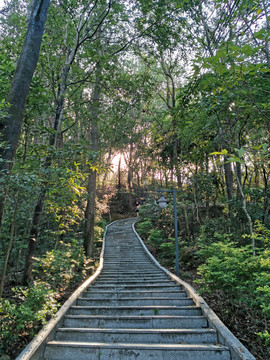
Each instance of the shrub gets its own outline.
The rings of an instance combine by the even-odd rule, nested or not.
[[[56,312],[58,308],[56,297],[57,295],[48,284],[42,281],[35,281],[31,287],[27,288],[19,287],[13,288],[14,296],[14,301],[0,299],[0,352],[3,353],[15,348],[22,338],[34,335],[41,325],[45,324],[46,320]]]
[[[137,224],[137,228],[138,232],[142,237],[147,238],[151,229],[152,229],[153,225],[151,221],[152,220],[148,220],[141,222]]]
[[[150,243],[156,247],[160,247],[164,241],[163,236],[163,232],[160,230],[155,229],[151,229],[150,232],[150,236],[149,234],[148,240]]]
[[[86,260],[83,252],[83,248],[77,240],[73,240],[67,244],[60,242],[60,247],[51,251],[47,251],[44,257],[40,258],[36,258],[35,267],[35,272],[38,278],[41,278],[42,280],[51,284],[55,290],[62,291],[66,289],[72,283],[76,283],[82,280],[86,273]]]
[[[142,219],[148,219],[152,222],[154,222],[158,220],[160,216],[160,209],[156,202],[156,201],[149,199],[151,200],[149,200],[139,208],[139,214]]]

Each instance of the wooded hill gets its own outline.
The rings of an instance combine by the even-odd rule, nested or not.
[[[270,93],[270,29],[269,4],[267,0],[174,0],[170,1],[130,0],[60,0],[8,0],[0,11],[0,158],[0,218],[1,230],[0,253],[1,282],[0,289],[0,351],[13,357],[14,347],[24,346],[37,329],[58,307],[57,302],[95,268],[104,228],[107,222],[119,217],[135,216],[135,202],[144,204],[139,211],[142,218],[139,230],[154,252],[173,269],[173,218],[171,204],[161,213],[156,205],[157,189],[175,187],[182,192],[178,197],[180,262],[183,277],[193,277],[198,267],[198,280],[203,291],[226,303],[225,318],[239,311],[246,327],[243,340],[258,359],[265,359],[269,357],[270,277],[269,245],[270,241],[269,187]]]

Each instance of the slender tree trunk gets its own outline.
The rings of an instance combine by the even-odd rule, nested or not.
[[[207,178],[208,178],[209,172],[209,159],[207,153],[205,156],[205,170]],[[206,214],[208,218],[209,216],[209,195],[207,190],[206,197]]]
[[[234,190],[233,189],[233,175],[231,165],[231,163],[227,163],[228,159],[225,155],[224,158],[224,163],[225,181],[227,193],[227,197],[229,202],[233,199]]]
[[[196,216],[197,222],[201,225],[200,213],[198,204],[197,197],[196,183],[197,182],[193,181],[193,188],[194,200],[196,212]]]
[[[140,183],[141,183],[139,172],[139,169],[136,174],[137,174],[137,180],[138,194],[139,199],[141,196],[141,187]]]
[[[133,159],[133,144],[130,144],[130,151],[128,165],[128,174],[127,178],[129,193],[129,210],[132,210],[133,205],[132,202],[132,192],[133,186],[132,182],[133,174],[133,169],[132,165]]]
[[[268,188],[268,184],[269,170],[267,175],[267,171],[263,165],[262,166],[263,173],[264,185],[264,209],[262,217],[262,221],[263,225],[265,223],[265,219],[269,210],[269,205]]]
[[[236,168],[237,176],[241,185],[242,185],[242,178],[241,165],[240,163],[236,163]],[[237,182],[237,195],[239,199],[241,197],[241,193]]]
[[[4,141],[7,145],[3,148],[0,148],[0,158],[2,158],[0,165],[1,178],[0,187],[0,228],[2,221],[6,197],[8,190],[8,182],[9,174],[13,166],[14,159],[21,131],[25,107],[33,75],[37,64],[43,32],[48,10],[50,0],[33,0],[30,6],[31,13],[30,14],[27,32],[26,36],[10,89],[6,100],[9,106],[6,110],[7,115],[0,121],[0,142]]]
[[[13,244],[14,234],[15,230],[15,226],[17,213],[19,201],[19,193],[14,207],[12,221],[10,232],[10,236],[7,250],[5,255],[1,278],[0,285],[0,298],[2,298],[3,294],[5,281],[6,277],[7,268],[10,254]]]
[[[94,245],[94,236],[95,214],[96,195],[97,173],[96,171],[90,169],[90,172],[88,178],[87,193],[88,191],[88,199],[85,214],[84,246],[85,254],[89,257],[93,255]],[[97,65],[95,77],[95,85],[92,93],[90,107],[90,148],[96,156],[98,149],[98,117],[100,104],[101,86],[101,78],[102,72],[101,65],[99,62]],[[94,165],[96,161],[95,159]]]
[[[183,202],[183,207],[182,205],[185,222],[185,226],[187,235],[188,238],[190,235],[190,229],[188,217],[187,212],[186,206]]]
[[[102,181],[102,183],[101,187],[102,191],[101,191],[103,195],[105,192],[105,188],[106,182],[108,175],[109,172],[107,171],[105,171]],[[110,164],[111,160],[112,153],[112,149],[109,150],[108,158],[106,159],[106,163],[109,164]]]
[[[28,247],[23,275],[22,282],[25,286],[28,282],[33,282],[33,261],[36,249],[37,242],[40,231],[40,224],[44,205],[46,193],[46,187],[41,190],[37,203],[35,207],[30,234],[28,242]]]
[[[93,255],[94,245],[94,230],[95,214],[96,192],[96,188],[97,172],[95,171],[90,170],[90,173],[88,177],[88,183],[87,187],[88,197],[87,206],[85,212],[85,220],[86,218],[84,233],[84,247],[85,253],[87,257],[91,257]]]
[[[121,165],[122,155],[120,155],[118,165],[118,183],[117,187],[119,191],[120,190],[122,186],[121,183]]]
[[[246,216],[248,222],[251,241],[253,253],[254,257],[256,255],[255,248],[255,241],[253,231],[253,226],[251,218],[247,210],[246,203],[246,198],[244,194],[240,180],[238,177],[236,166],[234,168],[236,178],[240,192],[242,200],[242,208]]]

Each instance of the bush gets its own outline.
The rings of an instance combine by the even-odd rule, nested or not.
[[[238,243],[228,242],[225,238],[222,242],[216,243],[204,248],[199,252],[207,261],[198,268],[198,274],[202,277],[197,281],[201,286],[201,293],[213,293],[218,292],[222,293],[227,300],[238,307],[242,307],[252,309],[262,319],[261,324],[262,330],[265,330],[265,325],[270,317],[270,250],[258,251],[256,257],[252,253],[251,246],[238,247]],[[257,333],[265,342],[268,347],[270,338],[268,333],[266,331]]]
[[[153,228],[153,224],[152,224],[151,220],[148,220],[141,222],[137,224],[137,229],[140,236],[144,238],[147,238],[151,229]]]
[[[155,200],[149,200],[139,208],[139,214],[142,219],[148,218],[151,222],[154,222],[158,220],[160,216],[160,209]]]
[[[17,347],[17,344],[22,342],[22,338],[32,336],[34,335],[41,325],[45,324],[47,319],[57,311],[58,307],[56,299],[57,295],[46,282],[39,281],[35,281],[31,287],[27,288],[19,287],[13,288],[14,296],[14,301],[0,299],[0,353],[4,353]]]
[[[155,229],[151,229],[150,232],[150,236],[149,234],[148,240],[152,245],[156,247],[160,247],[164,242],[163,236],[163,232],[160,230]]]
[[[60,242],[60,248],[46,252],[45,256],[41,258],[37,258],[34,266],[37,277],[48,283],[52,284],[54,289],[61,292],[71,285],[71,283],[77,283],[81,281],[86,274],[86,261],[81,244],[76,240],[72,240],[72,242],[67,244]]]

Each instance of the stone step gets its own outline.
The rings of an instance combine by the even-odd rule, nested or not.
[[[131,290],[111,291],[101,290],[98,292],[94,291],[89,288],[89,290],[84,292],[82,296],[88,298],[94,299],[95,298],[100,298],[102,294],[102,299],[114,298],[130,298],[132,299],[133,297],[138,298],[151,298],[155,297],[162,298],[171,299],[186,298],[187,296],[186,292],[182,290],[177,290],[168,292],[166,289],[162,291],[155,291],[147,290],[139,291],[135,290],[129,291]]]
[[[163,360],[167,359],[172,360],[180,359],[183,360],[230,360],[230,353],[226,347],[219,345],[197,344],[142,344],[118,343],[92,342],[56,341],[50,341],[47,345],[44,357],[51,360],[93,360],[106,360],[110,359],[121,360],[144,360],[148,359]]]
[[[212,329],[110,329],[88,328],[58,328],[56,336],[56,340],[87,342],[97,342],[95,341],[116,343],[120,342],[135,343],[163,343],[167,344],[176,343],[187,343],[191,344],[206,343],[213,344],[217,343],[217,333]]]
[[[192,316],[198,316],[202,314],[200,307],[190,306],[136,306],[80,306],[72,306],[70,310],[70,314],[75,315],[113,315],[117,316],[132,315],[142,315],[149,316],[157,315],[161,315]]]
[[[148,282],[146,281],[153,282],[166,281],[170,281],[168,278],[159,276],[145,276],[141,277],[135,276],[124,276],[126,277],[120,276],[116,276],[118,275],[112,276],[107,276],[109,275],[104,276],[100,275],[97,279],[96,281],[107,282],[117,282],[121,283],[126,282],[135,282],[133,281],[140,282]]]
[[[163,284],[159,286],[158,284],[144,284],[142,283],[133,285],[131,284],[125,284],[114,286],[110,284],[107,285],[103,284],[94,283],[90,288],[97,291],[102,290],[114,290],[117,288],[119,291],[120,289],[127,290],[134,290],[138,289],[143,290],[153,290],[168,289],[168,291],[181,289],[182,288],[178,285],[170,284]]]
[[[116,280],[103,280],[98,278],[91,286],[92,287],[96,285],[101,286],[151,286],[160,286],[158,287],[166,286],[164,287],[171,286],[176,286],[182,288],[181,286],[176,283],[165,280],[161,281],[155,280],[149,280],[151,279],[145,280],[125,280],[120,281]]]
[[[112,328],[161,328],[165,329],[172,328],[191,328],[189,329],[198,328],[207,328],[208,326],[207,319],[203,316],[171,316],[167,315],[145,316],[130,316],[90,315],[66,315],[64,321],[64,327],[77,327]]]
[[[135,273],[133,272],[139,273],[137,272],[153,274],[156,272],[160,273],[159,271],[152,267],[148,266],[147,267],[143,265],[137,264],[139,265],[131,264],[126,268],[118,264],[106,264],[106,266],[104,266],[104,270],[109,271],[118,271],[124,273],[128,272],[127,271],[131,272]]]
[[[131,298],[133,297],[125,298],[117,298],[105,299],[101,297],[101,298],[96,299],[80,297],[77,301],[77,306],[90,306],[88,305],[97,306],[153,306],[189,306],[193,306],[193,300],[188,298],[173,299],[167,298]]]
[[[144,282],[155,283],[153,282],[159,283],[163,283],[172,284],[176,285],[177,283],[168,279],[164,277],[148,276],[148,277],[139,278],[135,276],[133,277],[127,277],[123,278],[122,276],[108,277],[101,277],[101,276],[97,278],[95,282],[101,282],[105,283],[112,282],[121,282],[121,283],[125,282],[129,283],[130,282],[140,283]]]
[[[127,276],[127,277],[131,275],[134,276],[142,277],[147,276],[158,276],[162,274],[160,271],[144,271],[144,272],[140,270],[136,271],[132,270],[128,270],[122,271],[121,269],[117,270],[107,270],[105,266],[103,271],[102,274],[110,274],[110,275],[122,277]]]

